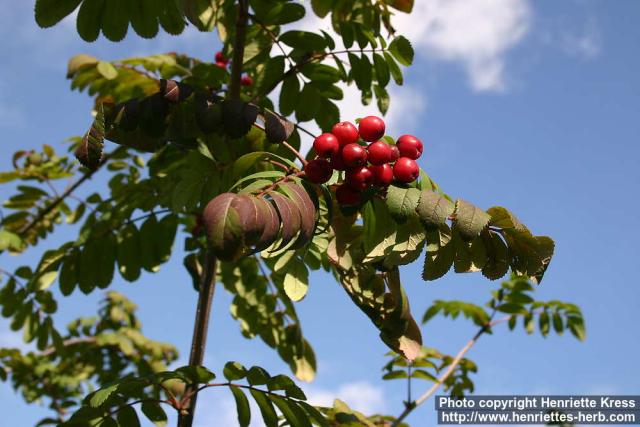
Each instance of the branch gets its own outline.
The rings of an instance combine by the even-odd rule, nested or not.
[[[50,204],[36,215],[33,220],[21,229],[18,234],[23,236],[35,226],[57,207],[61,203],[68,197],[81,185],[88,180],[104,165],[108,162],[108,160],[119,150],[117,149],[112,152],[105,155],[101,163],[93,170],[85,172],[83,176],[68,188],[59,196],[54,199],[51,204]]]
[[[95,343],[97,339],[96,337],[81,337],[77,338],[72,338],[62,341],[63,347],[68,347],[79,344],[90,343]],[[49,356],[53,354],[57,353],[57,349],[55,346],[51,346],[40,353],[40,356],[45,357]]]
[[[189,364],[192,366],[201,366],[203,362],[205,350],[212,300],[214,293],[217,262],[215,255],[210,251],[206,249],[205,256],[205,262],[199,288],[199,294],[194,327]],[[184,393],[192,395],[186,403],[187,409],[181,412],[178,419],[178,427],[191,427],[193,423],[194,414],[196,406],[197,396],[197,388],[190,386]]]
[[[446,370],[429,389],[416,400],[413,402],[407,402],[405,410],[400,414],[392,424],[392,427],[396,427],[415,409],[431,397],[439,388],[453,373],[465,355],[469,351],[482,335],[489,331],[494,324],[501,323],[505,319],[500,319],[496,321],[492,321],[496,311],[494,310],[490,317],[488,322],[478,330],[478,331],[458,352]]]
[[[241,81],[241,77],[244,57],[246,30],[248,15],[248,0],[239,0],[239,5],[238,18],[236,22],[236,30],[232,63],[231,77],[229,93],[231,99],[239,99],[240,95]]]

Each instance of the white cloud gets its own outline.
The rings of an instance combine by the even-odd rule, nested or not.
[[[393,22],[398,32],[411,40],[417,52],[441,60],[460,63],[467,73],[473,89],[479,91],[502,91],[506,89],[505,54],[522,40],[529,30],[532,15],[527,0],[425,0],[416,3],[412,14],[398,14]]]

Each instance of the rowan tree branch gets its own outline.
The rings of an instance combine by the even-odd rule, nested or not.
[[[396,427],[414,410],[430,398],[453,373],[464,357],[475,344],[482,335],[491,330],[492,326],[499,323],[502,323],[505,319],[492,320],[496,313],[495,308],[487,323],[480,328],[476,333],[458,352],[445,371],[428,390],[413,402],[406,402],[405,410],[392,422],[392,427]]]
[[[80,186],[88,180],[92,178],[95,173],[104,165],[108,162],[108,161],[119,149],[113,150],[113,152],[106,154],[101,162],[95,169],[85,172],[82,177],[70,186],[61,194],[58,197],[54,198],[52,202],[42,210],[27,224],[17,233],[22,236],[24,235],[34,227],[41,221],[68,197]]]
[[[231,77],[229,89],[229,95],[231,99],[239,99],[241,86],[241,77],[243,65],[245,45],[246,31],[248,16],[248,0],[239,0],[238,5],[239,9],[238,14],[238,18],[236,22],[236,29],[231,71]]]

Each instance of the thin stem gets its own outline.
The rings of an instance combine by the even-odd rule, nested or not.
[[[212,302],[215,288],[215,278],[217,261],[215,256],[208,248],[205,252],[205,262],[200,282],[198,302],[196,313],[189,363],[192,366],[201,366],[203,362],[206,345],[206,341]],[[185,396],[189,393],[190,397],[186,403],[187,408],[180,413],[178,420],[178,427],[191,427],[193,423],[194,413],[196,408],[197,394],[197,388],[194,386],[189,386],[185,392]]]
[[[293,68],[294,64],[290,57],[286,52],[277,38],[274,32],[270,30],[267,26],[260,21],[255,15],[251,14],[250,17],[252,21],[260,26],[263,31],[267,33],[267,34],[271,39],[274,44],[275,43]]]
[[[106,154],[100,164],[93,170],[87,172],[79,179],[65,190],[61,195],[57,197],[45,208],[41,211],[24,227],[19,232],[20,235],[24,235],[28,232],[42,220],[77,189],[81,185],[88,180],[104,165],[105,165],[110,158],[117,150],[110,153]]]
[[[301,162],[303,166],[303,167],[307,165],[307,161],[303,155],[286,141],[282,141],[281,144],[282,145],[294,153],[296,156]]]
[[[500,323],[504,320],[500,318],[497,322],[492,321],[496,311],[494,310],[490,317],[488,322],[480,328],[477,332],[458,352],[446,370],[429,389],[416,400],[413,402],[407,402],[405,409],[392,423],[392,427],[396,427],[416,408],[422,404],[432,396],[440,387],[453,373],[464,357],[467,353],[484,333],[488,332],[494,324]]]
[[[238,14],[238,18],[236,22],[236,31],[232,61],[231,78],[229,89],[229,95],[231,99],[240,99],[241,79],[245,46],[246,30],[248,15],[248,0],[239,0],[238,5],[239,9]]]

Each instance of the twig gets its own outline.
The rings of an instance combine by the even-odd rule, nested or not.
[[[392,427],[396,427],[416,408],[422,404],[432,396],[439,388],[451,375],[455,370],[465,355],[469,351],[482,335],[490,330],[492,326],[505,320],[504,319],[500,319],[494,322],[492,320],[496,312],[495,308],[487,323],[479,329],[477,333],[460,349],[446,370],[429,389],[416,400],[413,402],[407,402],[405,409],[392,423]]]
[[[246,29],[248,16],[248,0],[239,0],[238,5],[239,9],[238,14],[238,18],[236,22],[236,32],[232,62],[231,77],[229,89],[229,94],[231,99],[239,99],[241,86],[241,76],[242,72],[245,46]]]
[[[203,364],[212,301],[214,293],[217,262],[215,255],[208,248],[205,252],[205,261],[200,282],[198,302],[195,319],[189,364],[191,366],[200,366]],[[178,419],[178,427],[191,427],[193,423],[194,413],[196,408],[197,396],[197,389],[193,386],[189,386],[184,394],[190,394],[186,402],[187,409],[181,412]]]
[[[18,234],[23,236],[29,231],[50,213],[69,196],[81,185],[92,177],[102,166],[106,164],[111,157],[117,150],[105,155],[101,163],[93,170],[87,172],[78,180],[70,186],[59,196],[54,199],[51,204],[50,204],[36,215],[27,225],[20,230]]]

